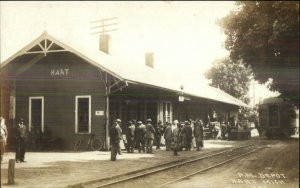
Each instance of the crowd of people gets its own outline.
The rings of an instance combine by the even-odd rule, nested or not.
[[[203,146],[203,124],[202,120],[191,120],[182,122],[178,122],[178,120],[174,120],[173,122],[166,122],[164,125],[162,121],[155,123],[150,119],[147,119],[145,124],[141,121],[131,120],[127,122],[125,130],[122,130],[121,125],[122,121],[119,119],[115,119],[110,129],[111,156],[111,160],[115,162],[117,154],[121,154],[121,150],[120,143],[123,142],[128,153],[132,153],[136,150],[140,153],[152,153],[153,143],[155,143],[157,149],[161,149],[161,145],[164,144],[166,147],[166,151],[171,151],[172,149],[174,156],[178,155],[178,151],[183,151],[181,150],[190,151],[193,145],[199,152]]]
[[[141,121],[131,120],[127,122],[125,128],[122,125],[122,121],[119,119],[114,120],[109,130],[110,136],[111,156],[111,160],[116,160],[117,154],[122,155],[120,144],[123,142],[128,153],[134,153],[135,150],[141,153],[152,153],[153,145],[154,143],[157,150],[161,149],[161,144],[165,145],[166,151],[173,151],[174,156],[178,155],[178,151],[183,151],[181,150],[189,151],[193,148],[199,152],[203,146],[204,131],[210,124],[215,126],[209,129],[212,129],[213,138],[217,138],[218,136],[222,139],[229,139],[231,130],[235,127],[234,118],[231,118],[229,122],[225,123],[221,123],[219,127],[214,125],[213,123],[209,123],[206,125],[199,119],[194,121],[191,119],[187,121],[180,122],[177,120],[170,122],[163,123],[162,121],[154,122],[150,119],[146,120],[145,124]],[[16,162],[25,162],[26,140],[27,135],[28,135],[26,126],[24,124],[24,120],[21,118],[17,125],[15,133],[16,143]],[[7,131],[4,118],[1,116],[1,130],[0,134],[1,148],[1,162],[4,155],[7,138]]]

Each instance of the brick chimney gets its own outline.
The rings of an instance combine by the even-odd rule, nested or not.
[[[154,55],[153,53],[146,53],[145,56],[145,65],[151,68],[154,68],[154,57],[153,59]]]
[[[110,39],[111,39],[109,34],[101,34],[100,36],[99,43],[99,47],[100,51],[105,52],[103,53],[109,54],[110,52]]]

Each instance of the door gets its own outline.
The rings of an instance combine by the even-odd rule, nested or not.
[[[270,105],[269,108],[269,127],[279,127],[279,120],[278,116],[279,116],[278,106],[276,105]]]
[[[29,130],[33,129],[36,131],[40,132],[44,132],[44,97],[30,97],[29,100]]]
[[[76,96],[76,106],[75,113],[76,111],[75,120],[75,133],[91,133],[91,96]]]
[[[172,122],[173,116],[173,114],[172,103],[168,101],[161,101],[159,106],[158,107],[158,119],[162,121],[164,125],[167,122]]]

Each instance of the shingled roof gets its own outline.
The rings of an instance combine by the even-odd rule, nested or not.
[[[181,92],[180,87],[182,83],[179,78],[175,80],[168,79],[168,75],[162,73],[158,70],[147,67],[148,66],[136,65],[132,66],[130,62],[124,62],[124,60],[118,58],[100,51],[96,48],[86,45],[77,43],[73,41],[64,42],[64,40],[53,36],[46,32],[44,32],[37,38],[3,62],[2,61],[0,69],[5,66],[16,58],[23,55],[33,53],[32,49],[36,48],[39,46],[44,45],[44,53],[50,52],[55,44],[56,48],[51,52],[60,51],[68,51],[75,54],[97,68],[107,72],[120,80],[131,83],[140,84],[152,87],[169,90],[176,92]],[[206,84],[200,83],[190,87],[186,85],[184,87],[184,94],[190,96],[195,96],[193,97],[208,99],[225,103],[238,106],[251,107],[223,91],[217,88],[212,87]]]

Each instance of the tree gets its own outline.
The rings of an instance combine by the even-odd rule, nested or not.
[[[227,37],[225,43],[225,47],[230,51],[230,58],[234,61],[241,60],[252,68],[256,77],[261,83],[265,83],[269,78],[273,78],[272,90],[278,90],[282,95],[282,97],[288,98],[298,106],[299,96],[299,1],[242,1],[236,2],[236,9],[232,11],[225,17],[218,22]]]
[[[212,68],[205,74],[206,78],[211,79],[212,81],[210,85],[214,87],[217,87],[236,98],[237,98],[248,104],[250,101],[248,94],[250,82],[253,75],[251,68],[249,66],[245,66],[242,61],[240,61],[236,62],[231,60],[231,59],[227,57],[222,59],[214,61]]]
[[[252,69],[248,66],[247,66],[241,61],[236,61],[238,62],[232,61],[229,57],[218,60],[216,60],[213,64],[212,68],[205,74],[206,78],[213,80],[210,85],[219,88],[232,96],[241,100],[247,104],[249,104],[250,100],[248,93],[251,80],[253,77]],[[247,120],[251,121],[254,117],[253,115],[257,114],[256,109],[252,109],[241,107],[238,115],[240,120]]]

